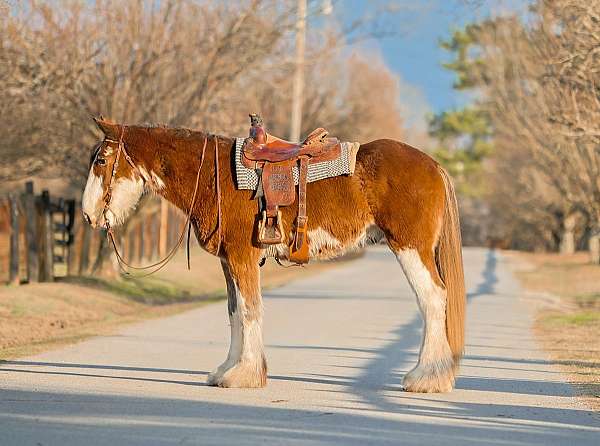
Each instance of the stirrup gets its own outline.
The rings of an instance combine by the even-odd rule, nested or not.
[[[274,217],[267,217],[266,210],[262,210],[262,218],[258,226],[258,242],[264,244],[279,244],[284,242],[284,232],[280,210],[277,211],[277,215]],[[274,218],[275,222],[272,222]]]
[[[308,216],[300,216],[297,218],[295,235],[293,240],[289,247],[289,260],[299,265],[309,263],[309,247],[307,233],[307,224]]]

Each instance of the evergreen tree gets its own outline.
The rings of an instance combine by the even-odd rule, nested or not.
[[[429,121],[429,134],[438,141],[439,146],[434,149],[433,154],[455,179],[459,193],[464,197],[476,198],[481,196],[484,191],[482,168],[485,160],[492,150],[490,121],[488,116],[476,103],[460,109],[444,111],[431,117]],[[476,89],[480,81],[479,68],[483,62],[477,56],[477,35],[482,26],[488,26],[485,22],[481,24],[469,24],[463,29],[454,31],[450,39],[440,43],[441,47],[453,54],[453,60],[442,66],[456,74],[456,80],[453,86],[457,91],[471,91]]]

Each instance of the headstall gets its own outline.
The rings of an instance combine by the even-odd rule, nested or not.
[[[164,258],[152,264],[140,267],[129,264],[123,257],[117,247],[114,234],[107,217],[112,199],[113,187],[121,156],[122,155],[138,175],[143,178],[139,169],[127,152],[124,141],[125,126],[123,126],[118,141],[105,137],[105,141],[118,144],[115,160],[112,167],[110,179],[106,191],[103,196],[104,208],[102,213],[108,238],[115,253],[120,268],[126,275],[132,275],[129,270],[148,271],[143,274],[136,275],[137,278],[146,277],[159,271],[174,257],[182,243],[186,238],[186,252],[188,269],[190,269],[190,251],[189,247],[192,221],[192,214],[195,206],[206,149],[210,135],[206,135],[203,146],[193,194],[186,217],[186,222],[177,242]],[[218,154],[218,137],[214,135],[215,176],[217,207],[217,221],[216,226],[209,238],[216,233],[217,237],[217,246],[214,253],[219,256],[222,239],[222,224],[220,178],[220,174]]]

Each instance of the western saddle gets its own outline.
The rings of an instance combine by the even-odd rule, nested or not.
[[[328,132],[322,128],[315,129],[302,143],[289,142],[273,136],[265,131],[262,118],[256,114],[250,114],[251,125],[249,135],[244,142],[242,150],[242,163],[245,167],[255,169],[260,179],[255,198],[260,199],[260,217],[257,238],[259,243],[268,245],[285,243],[285,235],[282,222],[280,207],[292,205],[295,200],[295,183],[293,173],[294,166],[298,166],[299,177],[298,184],[298,211],[293,239],[289,246],[289,260],[298,264],[308,263],[309,257],[309,250],[307,234],[306,194],[309,164],[337,159],[341,153],[341,147],[338,139],[328,137]]]

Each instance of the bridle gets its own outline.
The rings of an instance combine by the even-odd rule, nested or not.
[[[186,223],[175,245],[163,259],[146,266],[139,267],[129,264],[118,250],[112,228],[107,217],[107,213],[110,209],[113,187],[121,156],[123,156],[128,163],[141,178],[143,177],[139,169],[127,152],[124,141],[125,126],[123,126],[118,140],[105,138],[106,142],[116,143],[118,146],[116,155],[111,172],[111,176],[106,191],[103,196],[104,207],[102,212],[108,239],[114,251],[119,267],[125,275],[132,275],[128,270],[147,271],[146,273],[136,275],[137,278],[146,277],[159,271],[174,257],[185,237],[187,241],[186,247],[187,266],[190,270],[190,252],[189,248],[193,210],[195,206],[202,168],[204,163],[205,153],[210,134],[206,134],[203,146],[192,199],[186,217]],[[217,233],[217,246],[214,254],[218,256],[221,250],[222,234],[221,222],[222,218],[221,207],[220,174],[218,154],[218,136],[214,135],[215,144],[214,145],[216,197],[217,201],[217,220],[216,227],[211,236]],[[187,239],[185,236],[187,231]]]

